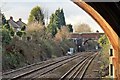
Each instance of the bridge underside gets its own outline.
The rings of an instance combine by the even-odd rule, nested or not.
[[[108,37],[110,41],[112,46],[113,46],[115,57],[113,58],[113,62],[115,67],[114,72],[115,70],[115,77],[119,78],[117,79],[119,80],[120,78],[120,58],[119,60],[120,54],[120,33],[119,35],[120,31],[120,1],[119,3],[117,2],[118,3],[114,2],[108,2],[110,3],[104,2],[98,2],[100,3],[92,2],[88,2],[86,3],[82,1],[77,0],[77,2],[73,2],[76,4],[88,13],[101,27],[105,33]]]
[[[120,38],[120,33],[119,35],[120,31],[120,2],[118,3],[119,2],[114,3],[116,2],[108,2],[110,3],[105,2],[107,3],[103,2],[98,3],[94,2],[95,3],[88,2],[90,3],[86,3],[88,4],[96,10],[109,24],[112,28],[117,34]]]

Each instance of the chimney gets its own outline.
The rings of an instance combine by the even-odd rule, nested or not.
[[[19,21],[22,21],[21,17],[20,19],[19,17]]]
[[[98,29],[96,32],[97,33],[99,33]]]
[[[98,30],[96,31],[97,35],[96,39],[98,40],[100,36],[99,35],[99,31]]]
[[[14,17],[10,16],[10,19],[13,20],[13,18]]]

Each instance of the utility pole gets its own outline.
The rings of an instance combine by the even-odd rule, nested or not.
[[[2,18],[1,7],[0,8],[0,28],[2,24]]]
[[[46,19],[45,23],[47,24],[45,24],[47,28],[48,25],[48,19],[49,19],[48,15],[49,17],[48,13],[48,9],[46,9],[45,14]]]

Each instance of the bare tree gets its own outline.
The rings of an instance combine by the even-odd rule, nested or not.
[[[68,38],[69,34],[69,29],[65,26],[63,26],[60,31],[59,29],[57,33],[55,36],[55,41],[58,41],[59,42],[67,38]]]
[[[75,32],[79,32],[77,33],[84,32],[92,32],[92,31],[89,25],[85,23],[81,23],[83,24],[80,24],[76,26],[75,27]]]

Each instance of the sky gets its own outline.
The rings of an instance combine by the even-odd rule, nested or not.
[[[72,1],[68,0],[28,0],[30,1],[24,0],[3,0],[2,2],[1,0],[0,7],[6,18],[6,19],[10,19],[9,18],[11,15],[16,22],[19,18],[22,18],[22,21],[26,23],[27,23],[28,18],[31,10],[33,7],[38,6],[42,7],[43,10],[46,15],[47,15],[47,13],[49,18],[51,14],[55,12],[55,10],[59,8],[63,8],[65,17],[65,20],[67,24],[72,24],[73,26],[73,27],[78,24],[85,23],[89,25],[95,33],[96,30],[99,30],[99,32],[103,32],[103,31],[100,27],[86,12],[80,8],[75,4]],[[45,20],[47,20],[46,18],[45,16]]]

